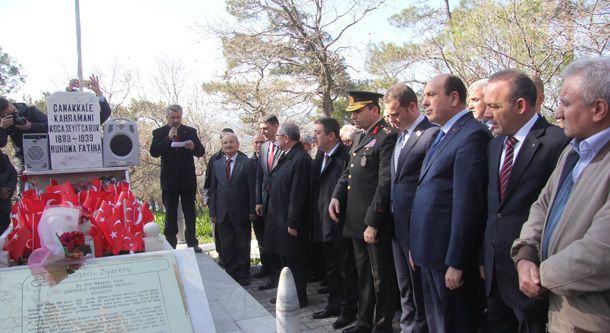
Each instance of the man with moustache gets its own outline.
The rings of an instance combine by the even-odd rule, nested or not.
[[[195,229],[195,200],[197,185],[195,170],[194,157],[203,157],[205,150],[197,134],[197,129],[182,124],[183,111],[180,105],[175,104],[167,107],[166,111],[167,125],[154,130],[150,151],[151,157],[161,157],[161,181],[162,197],[166,212],[164,235],[171,246],[175,249],[177,242],[177,208],[179,198],[181,202],[185,220],[185,236],[188,247],[193,247],[196,253],[203,252],[198,246]]]
[[[574,138],[560,157],[556,167],[535,203],[531,207],[529,216],[511,250],[511,254],[517,267],[520,290],[530,297],[535,298],[547,294],[549,299],[548,332],[610,332],[610,276],[609,272],[610,260],[610,154],[610,56],[576,60],[561,73],[563,81],[559,95],[560,103],[555,116],[564,121],[566,137]]]
[[[487,303],[486,320],[483,331],[492,333],[513,332],[546,332],[546,314],[548,306],[546,298],[530,299],[519,290],[517,272],[510,256],[510,248],[514,240],[518,238],[522,225],[527,219],[528,209],[535,200],[546,183],[564,147],[569,143],[561,129],[548,123],[537,111],[537,90],[534,83],[526,74],[513,70],[506,70],[493,74],[490,78],[485,90],[486,118],[490,121],[495,138],[490,142],[488,152],[488,174],[489,182],[487,195],[488,213],[484,244],[484,274]]]
[[[441,128],[423,162],[411,211],[409,244],[413,267],[421,272],[427,322],[431,332],[472,332],[476,330],[482,314],[482,304],[477,304],[477,290],[480,286],[478,260],[485,221],[486,206],[485,193],[487,185],[487,144],[491,137],[489,130],[480,122],[476,120],[466,107],[466,87],[457,76],[442,74],[431,79],[425,86],[423,104],[430,121],[439,124]]]
[[[393,255],[401,301],[402,313],[400,320],[401,332],[405,333],[418,332],[428,332],[425,314],[420,272],[412,269],[409,264],[409,233],[410,215],[412,202],[417,186],[420,169],[426,153],[437,135],[439,128],[433,124],[419,112],[416,93],[405,84],[398,84],[389,88],[384,97],[385,115],[392,125],[400,134],[394,149],[391,162],[391,207],[394,226],[394,234],[392,240]]]
[[[221,142],[224,158],[215,160],[210,182],[210,197],[209,204],[211,221],[218,230],[221,242],[225,270],[242,286],[249,285],[250,253],[251,231],[250,222],[254,220],[255,214],[255,165],[246,155],[239,151],[239,141],[236,135],[232,133],[224,133]]]
[[[335,221],[339,221],[340,214],[345,208],[345,223],[342,236],[352,239],[359,281],[358,286],[358,305],[357,324],[342,331],[348,333],[392,332],[392,322],[395,310],[397,292],[396,279],[393,264],[391,239],[392,229],[390,218],[390,171],[391,157],[397,137],[396,132],[381,118],[379,100],[383,95],[371,92],[351,91],[349,95],[349,104],[346,111],[350,113],[355,126],[365,131],[357,136],[351,151],[350,161],[337,184],[329,208],[330,217]]]
[[[313,319],[321,319],[333,316],[340,316],[331,326],[335,329],[340,329],[354,321],[356,315],[357,299],[356,287],[358,279],[354,262],[354,255],[351,240],[343,237],[344,214],[340,214],[340,222],[335,222],[331,219],[327,208],[332,198],[332,194],[339,178],[349,161],[349,150],[341,141],[339,134],[340,126],[337,120],[330,118],[321,118],[316,120],[314,132],[318,143],[318,152],[312,164],[312,198],[311,202],[312,240],[321,245],[325,264],[329,293],[327,305],[324,309],[313,314]]]

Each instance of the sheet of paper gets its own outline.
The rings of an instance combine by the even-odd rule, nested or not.
[[[176,259],[170,251],[161,254],[138,256],[120,256],[90,261],[71,274],[65,275],[65,267],[48,268],[48,276],[33,276],[27,266],[0,270],[0,332],[113,332],[193,332],[178,283]],[[55,285],[49,284],[51,280],[61,281]]]
[[[186,141],[182,141],[180,142],[173,142],[171,143],[171,147],[184,147],[186,143]]]

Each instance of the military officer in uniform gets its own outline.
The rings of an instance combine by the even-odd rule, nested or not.
[[[342,205],[346,208],[343,236],[352,239],[358,276],[358,305],[357,324],[343,331],[349,333],[392,332],[392,321],[396,308],[398,292],[396,278],[394,270],[391,239],[392,228],[389,216],[390,210],[390,185],[391,181],[390,170],[391,158],[397,138],[397,133],[381,118],[379,100],[383,95],[377,93],[358,91],[350,91],[349,96],[349,104],[346,111],[350,112],[355,126],[364,131],[355,137],[353,146],[350,152],[350,162],[337,183],[329,208],[329,214],[333,220],[338,221]]]

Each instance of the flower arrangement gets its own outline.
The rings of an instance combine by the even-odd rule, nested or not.
[[[64,232],[61,236],[57,235],[63,247],[65,256],[68,259],[79,259],[90,253],[91,253],[91,247],[85,243],[85,236],[83,232],[77,231],[72,231],[68,232]]]

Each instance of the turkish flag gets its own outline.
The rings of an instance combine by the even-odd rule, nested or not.
[[[110,246],[112,252],[116,255],[122,250],[124,233],[124,227],[119,214],[112,208],[111,203],[107,201],[103,201],[97,213],[95,218],[103,232],[105,238]]]
[[[46,192],[48,193],[71,194],[75,194],[74,190],[70,182],[69,181],[64,183],[56,185],[49,186],[46,188]]]
[[[73,192],[71,193],[63,192],[65,193],[61,193],[62,203],[62,204],[66,204],[67,206],[72,207],[78,206],[79,202],[79,199],[77,194]]]
[[[38,194],[36,190],[37,189],[32,189],[25,191],[21,192],[21,197],[23,198],[34,199],[38,199]]]
[[[91,189],[95,191],[102,191],[102,186],[101,188],[102,183],[101,179],[97,178],[98,179],[92,179],[89,183]]]
[[[9,253],[10,258],[17,262],[22,255],[26,247],[27,242],[31,237],[31,232],[23,224],[19,224],[17,228],[13,230],[12,237],[9,237],[10,239],[5,248]]]
[[[45,192],[40,195],[40,200],[44,203],[45,207],[48,207],[54,205],[58,205],[62,203],[62,198],[60,194],[56,193],[49,193]]]
[[[142,211],[142,220],[143,224],[154,221],[155,216],[154,215],[150,209],[148,203],[149,202],[144,201],[141,209]]]
[[[102,257],[105,249],[106,247],[106,243],[101,228],[95,220],[91,220],[91,228],[89,232],[89,235],[93,238],[94,242],[95,249],[94,249],[96,258],[97,257]]]

